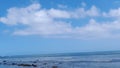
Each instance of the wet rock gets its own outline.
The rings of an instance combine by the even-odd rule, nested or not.
[[[33,61],[33,63],[38,63],[35,61]]]
[[[4,61],[4,63],[8,61],[4,60],[3,63]]]
[[[17,65],[17,63],[13,63],[10,65]]]
[[[37,67],[37,65],[33,64],[32,65],[33,67]]]
[[[32,67],[30,66],[34,67],[37,67],[37,65],[33,64],[18,64],[18,66],[23,66]]]
[[[52,68],[58,68],[58,66],[52,66]]]
[[[43,65],[47,65],[47,63],[43,63]]]

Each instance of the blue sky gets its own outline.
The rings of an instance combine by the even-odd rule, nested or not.
[[[39,54],[60,53],[81,52],[103,51],[114,50],[119,50],[120,48],[120,42],[119,44],[120,36],[120,1],[118,0],[99,0],[101,1],[95,0],[1,0],[0,3],[0,55],[14,55],[35,54]]]

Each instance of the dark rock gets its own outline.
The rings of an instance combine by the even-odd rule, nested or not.
[[[52,66],[52,68],[58,68],[58,66]]]
[[[29,64],[18,64],[18,66],[32,66]]]
[[[43,63],[43,65],[47,65],[47,63]]]
[[[37,65],[33,64],[18,64],[18,66],[23,66],[32,67],[30,66],[34,67],[37,67]]]
[[[33,67],[37,67],[37,65],[33,64],[32,65]]]
[[[12,63],[12,65],[18,65],[16,63]]]
[[[3,62],[7,62],[5,59]]]

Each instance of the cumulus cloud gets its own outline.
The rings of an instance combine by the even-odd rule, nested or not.
[[[103,12],[103,16],[108,17],[113,17],[117,18],[120,17],[120,8],[116,9],[112,9],[108,12],[106,13],[107,12]]]
[[[1,17],[0,20],[1,22],[9,25],[15,25],[19,23],[24,24],[29,24],[30,23],[28,19],[32,19],[33,17],[32,13],[34,13],[40,9],[40,4],[33,4],[25,8],[16,8],[16,7],[8,9],[8,11],[7,9],[8,13],[6,17]],[[27,19],[26,20],[26,18],[27,18]]]
[[[86,10],[84,10],[86,9],[82,7],[77,9],[76,10],[71,12],[72,17],[79,18],[94,17],[96,17],[100,15],[100,11],[99,10],[96,6],[92,6],[90,9]]]
[[[67,11],[55,9],[50,9],[48,12],[48,13],[51,17],[58,18],[70,18],[71,16],[71,14]]]
[[[112,37],[117,36],[118,37],[120,33],[120,21],[118,19],[114,21],[110,22],[98,22],[94,19],[90,19],[90,20],[86,25],[82,26],[77,26],[73,27],[71,23],[65,21],[66,19],[68,20],[75,19],[75,20],[77,19],[89,17],[96,17],[101,15],[100,11],[96,6],[92,6],[90,9],[86,10],[82,6],[82,8],[75,9],[70,11],[52,8],[50,9],[41,8],[41,5],[37,3],[36,3],[29,6],[23,8],[19,8],[15,7],[8,9],[8,12],[6,16],[4,17],[0,17],[0,21],[5,24],[9,25],[16,26],[16,27],[20,25],[24,26],[26,28],[19,28],[12,33],[15,35],[38,35],[46,37],[57,37],[74,38],[101,38]],[[112,16],[117,13],[119,13],[119,10],[113,10],[115,11],[110,10],[110,13],[106,14],[107,15],[113,14]],[[73,22],[76,23],[78,22]],[[62,20],[63,19],[65,20]]]
[[[22,30],[18,30],[14,32],[14,34],[25,35],[35,35],[33,34],[40,35],[48,35],[61,34],[69,32],[71,28],[71,25],[68,23],[61,21],[56,20],[54,19],[65,18],[70,18],[70,14],[66,11],[64,11],[56,9],[48,9],[50,10],[42,9],[40,8],[40,4],[33,4],[29,6],[24,8],[12,8],[8,9],[8,13],[6,17],[1,17],[0,20],[2,22],[5,24],[10,25],[16,26],[17,25],[25,25],[26,27],[26,28]]]

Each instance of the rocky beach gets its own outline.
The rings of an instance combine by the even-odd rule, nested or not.
[[[96,53],[98,54],[79,55],[79,56],[74,55],[68,56],[50,56],[46,57],[48,56],[42,57],[44,56],[40,57],[42,56],[28,57],[29,56],[25,57],[11,57],[1,58],[0,61],[0,66],[3,66],[1,67],[0,68],[119,68],[120,66],[120,54],[115,54],[117,53],[111,54],[113,53],[109,54],[110,53],[106,54],[100,54]]]

